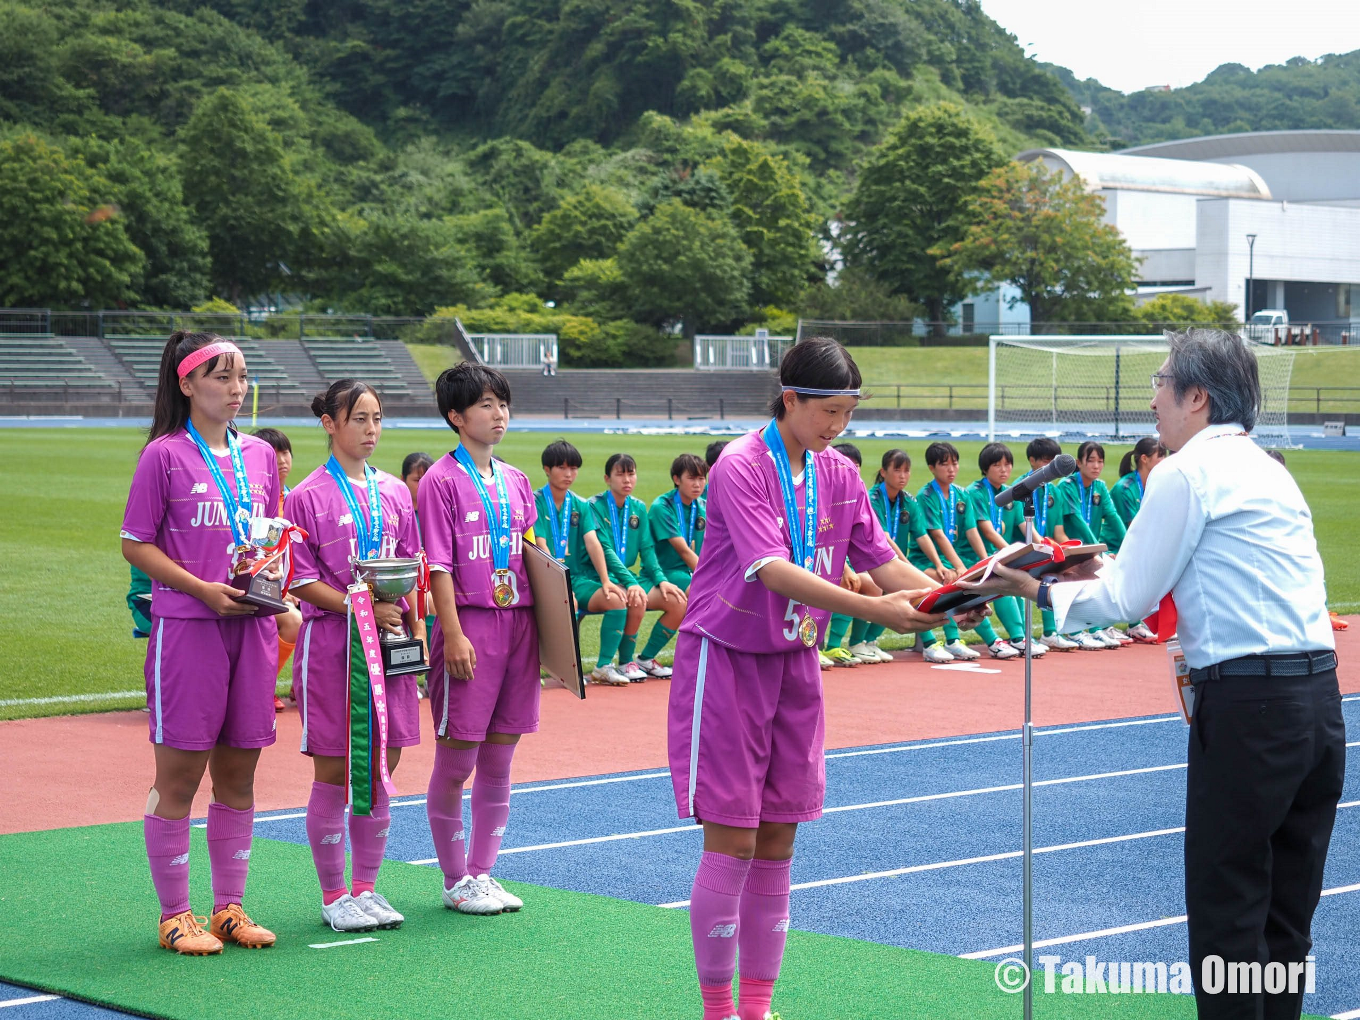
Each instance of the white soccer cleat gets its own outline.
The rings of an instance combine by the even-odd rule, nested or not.
[[[1019,657],[1022,654],[1015,648],[1002,639],[998,638],[992,645],[988,646],[988,650],[993,658],[1002,660],[1006,660]]]
[[[1115,635],[1110,633],[1108,628],[1092,632],[1092,636],[1103,643],[1110,648],[1122,648],[1125,642]]]
[[[924,648],[922,653],[925,661],[934,664],[942,664],[954,662],[956,658],[943,646],[937,643]]]
[[[659,663],[654,659],[638,660],[637,665],[647,676],[657,678],[669,678],[672,674],[672,669]]]
[[[1143,643],[1156,643],[1157,637],[1144,622],[1139,622],[1134,625],[1129,627],[1127,632],[1127,636],[1136,642]]]
[[[819,651],[819,668],[824,671],[833,668],[834,664],[832,660],[825,654]]]
[[[336,932],[362,932],[376,930],[379,926],[378,922],[361,908],[357,901],[348,892],[328,904],[323,903],[322,910],[323,920]]]
[[[360,909],[377,923],[379,929],[395,929],[400,927],[404,921],[404,915],[394,909],[384,897],[375,891],[366,891],[354,899]]]
[[[1131,644],[1134,643],[1134,639],[1128,636],[1113,625],[1100,632],[1105,636],[1116,641],[1121,645]]]
[[[960,640],[959,640],[946,645],[945,648],[954,658],[967,661],[976,660],[981,658],[981,654],[975,651]]]
[[[1035,640],[1031,639],[1028,643],[1031,649],[1031,658],[1039,658],[1048,653],[1049,647]],[[1009,642],[1022,656],[1024,654],[1027,642],[1023,639],[1014,639]]]
[[[598,667],[590,672],[589,679],[592,683],[616,686],[628,686],[631,681],[611,663]]]
[[[877,664],[880,660],[875,651],[868,642],[860,642],[850,646],[847,650],[850,654],[859,661],[868,664]]]
[[[1063,635],[1057,633],[1050,635],[1045,635],[1039,639],[1039,643],[1053,650],[1070,651],[1078,649],[1081,646],[1076,642]]]
[[[1079,649],[1084,650],[1107,650],[1110,646],[1105,642],[1089,632],[1083,631],[1068,636],[1070,640],[1074,641]]]
[[[642,670],[637,661],[629,661],[631,662],[621,664],[617,667],[619,672],[627,678],[629,682],[636,683],[643,682],[648,678],[648,674]]]
[[[505,890],[498,881],[488,875],[482,875],[478,877],[478,882],[485,888],[489,895],[500,902],[504,912],[517,912],[524,906],[522,899]]]
[[[465,914],[487,916],[501,913],[504,909],[500,900],[493,895],[487,885],[478,877],[466,875],[451,888],[443,889],[443,901],[446,907]]]
[[[876,641],[867,643],[878,658],[878,662],[889,662],[894,661],[894,656],[880,647]]]

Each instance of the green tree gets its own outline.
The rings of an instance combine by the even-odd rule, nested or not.
[[[499,292],[536,291],[541,290],[542,274],[516,233],[504,208],[494,203],[489,207],[475,212],[447,218],[459,244],[471,254],[473,263],[484,280]]]
[[[583,315],[602,321],[625,319],[628,314],[628,292],[616,258],[605,259],[582,259],[564,275],[561,288],[571,313]]]
[[[751,256],[728,219],[711,216],[671,199],[656,208],[654,215],[631,230],[619,249],[616,262],[633,304],[634,318],[659,325],[680,319],[686,336],[691,339],[701,328],[717,326],[740,318],[747,308],[750,289]]]
[[[958,215],[988,172],[1004,161],[991,133],[958,105],[942,102],[909,111],[880,146],[869,153],[846,207],[846,225],[840,236],[847,265],[867,271],[893,291],[923,305],[936,333],[943,333],[946,309],[968,293],[969,287],[963,271],[929,254],[931,248],[954,243],[962,236]]]
[[[132,299],[146,260],[129,238],[115,198],[116,188],[77,157],[68,157],[63,151],[30,134],[0,139],[0,305],[26,307],[108,307]]]
[[[620,243],[637,222],[638,214],[625,195],[612,188],[590,185],[568,196],[530,232],[529,242],[550,284],[556,284],[580,260],[608,259],[616,252]]]
[[[299,262],[310,221],[309,203],[315,201],[306,183],[295,175],[281,137],[241,95],[222,87],[201,102],[179,135],[184,173],[184,195],[208,235],[214,285],[235,304],[241,307],[248,297],[281,287],[290,275],[303,269]]]
[[[1236,329],[1241,325],[1236,304],[1222,301],[1203,301],[1185,294],[1162,293],[1135,307],[1133,315],[1134,320],[1161,328],[1177,328],[1188,324],[1217,326],[1227,329]]]
[[[732,135],[721,158],[713,164],[731,199],[728,213],[752,257],[752,302],[758,305],[783,305],[795,298],[812,276],[813,264],[817,254],[814,241],[815,222],[798,177],[784,158],[770,153],[764,146]]]
[[[1010,283],[1020,291],[1018,300],[1028,303],[1035,331],[1044,331],[1050,323],[1100,317],[1108,308],[1125,308],[1136,279],[1137,263],[1118,229],[1103,221],[1104,206],[1100,198],[1087,192],[1079,178],[1063,179],[1061,172],[1048,172],[1041,162],[1009,163],[991,172],[958,217],[963,232],[960,241],[935,246],[930,252],[950,269],[993,284]]]

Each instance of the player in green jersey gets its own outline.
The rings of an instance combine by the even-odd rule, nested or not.
[[[675,458],[671,464],[672,491],[658,496],[648,510],[648,520],[657,562],[667,581],[687,593],[702,548],[706,526],[706,502],[702,495],[706,488],[708,467],[704,460],[693,454],[685,453]],[[643,671],[659,670],[651,675],[670,676],[670,669],[655,663],[655,657],[675,634],[678,623],[668,623],[667,613],[654,624],[637,661]]]
[[[1033,494],[1035,536],[1059,540],[1065,532],[1060,531],[1067,508],[1065,499],[1060,501],[1056,484],[1046,484]],[[1062,452],[1060,444],[1050,437],[1038,437],[1027,445],[1026,452],[1031,472],[1045,466]],[[1054,615],[1050,610],[1042,610],[1042,635],[1040,642],[1052,650],[1073,651],[1080,647],[1076,641],[1057,633]]]
[[[1070,527],[1083,542],[1094,543],[1102,540],[1101,536],[1111,536],[1116,550],[1124,538],[1125,527],[1115,507],[1105,483],[1100,479],[1105,464],[1105,450],[1100,443],[1088,440],[1079,445],[1077,457],[1079,471],[1060,482],[1057,488],[1065,494],[1068,506],[1077,519]],[[1115,627],[1103,628],[1095,627],[1080,635],[1071,635],[1086,649],[1094,642],[1110,649],[1134,642]],[[1070,529],[1065,515],[1063,527],[1065,533]]]
[[[1023,509],[1021,503],[1013,502],[1004,508],[996,506],[995,496],[1008,485],[1013,468],[1013,454],[1004,443],[994,442],[986,445],[980,452],[978,462],[982,476],[966,490],[973,503],[979,534],[988,550],[994,552],[1012,542],[1024,541]],[[1026,640],[1032,641],[1032,654],[1035,658],[1047,653],[1048,648],[1025,634],[1022,610],[1018,600],[1011,598],[993,600],[992,605],[996,615],[1003,625],[1010,640],[1009,645],[1017,655],[1023,654]],[[996,645],[989,644],[989,649],[996,658],[1009,658]]]
[[[1120,478],[1110,489],[1110,499],[1125,529],[1130,526],[1140,507],[1148,476],[1152,469],[1169,453],[1156,436],[1141,438],[1122,458],[1119,467]],[[1157,637],[1142,620],[1129,622],[1127,635],[1138,642],[1155,643]],[[1118,554],[1123,536],[1106,531],[1101,537],[1113,553]]]
[[[615,553],[608,565],[614,582],[625,587],[629,596],[623,635],[618,650],[619,670],[632,682],[641,682],[649,676],[668,676],[670,671],[652,662],[653,672],[648,672],[634,657],[638,633],[644,613],[649,609],[662,611],[662,622],[673,632],[683,619],[687,601],[686,593],[667,579],[658,562],[648,520],[647,505],[631,494],[636,485],[637,469],[635,460],[627,454],[615,453],[606,460],[605,477],[608,488],[590,500],[605,545]],[[631,567],[640,562],[639,572],[635,573]]]
[[[847,632],[854,627],[862,637],[863,629],[869,625],[842,614],[833,614],[829,620],[819,658],[820,668],[824,670],[835,667],[852,668],[859,666],[862,661],[870,662],[891,661],[890,653],[877,651],[871,658],[861,659],[843,646]],[[863,580],[868,579],[872,586],[872,580],[855,572],[848,560],[843,568],[841,586],[856,592],[861,592]],[[832,448],[852,462],[857,470],[862,469],[862,456],[858,448],[852,442],[836,443]]]
[[[535,493],[539,526],[535,527],[537,545],[568,567],[573,593],[579,612],[603,613],[600,640],[600,654],[590,678],[593,682],[621,686],[632,682],[611,665],[624,630],[628,591],[611,579],[607,551],[598,538],[596,516],[588,503],[570,491],[583,462],[579,451],[570,443],[560,439],[544,448],[541,459],[548,483]]]
[[[982,550],[973,503],[955,482],[959,466],[958,449],[948,442],[935,442],[926,447],[926,462],[934,478],[916,494],[922,513],[926,537],[938,553],[939,567],[931,562],[923,546],[911,552],[909,560],[929,575],[932,567],[938,572],[937,580],[948,583],[967,568],[960,551],[971,548],[979,556]],[[954,659],[973,660],[981,655],[962,642],[956,623],[949,619],[944,626],[946,644],[942,650]],[[939,653],[930,653],[935,639],[932,632],[924,632],[919,638],[928,661],[938,661]],[[983,623],[994,641],[996,636],[985,619]]]

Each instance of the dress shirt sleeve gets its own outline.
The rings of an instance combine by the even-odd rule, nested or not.
[[[1169,466],[1150,475],[1142,507],[1130,527],[1117,559],[1106,564],[1097,579],[1081,582],[1058,582],[1050,590],[1058,633],[1147,617],[1177,584],[1199,542],[1208,518],[1202,499],[1183,473]]]

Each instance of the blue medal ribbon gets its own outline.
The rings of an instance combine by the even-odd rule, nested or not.
[[[1138,489],[1139,505],[1141,508],[1141,501],[1144,495],[1145,487],[1141,475],[1138,471],[1133,471],[1132,476]]]
[[[697,501],[690,503],[688,521],[686,521],[683,511],[683,502],[677,489],[673,493],[673,499],[678,523],[685,526],[685,535],[687,543],[693,548],[698,506]]]
[[[935,490],[939,498],[944,516],[944,531],[951,544],[956,544],[956,537],[957,523],[955,507],[953,501],[953,488],[952,484],[947,495],[936,479],[930,484]]]
[[[993,526],[1004,541],[1005,537],[1001,532],[1003,511],[996,503],[996,491],[986,477],[981,480],[989,496],[990,505],[988,513]]]
[[[570,517],[571,492],[565,493],[560,521],[550,485],[545,485],[540,491],[545,498],[549,524],[552,536],[552,543],[557,559],[564,560],[568,554],[568,528]]]
[[[1033,501],[1035,510],[1034,516],[1036,535],[1043,536],[1046,531],[1046,518],[1048,506],[1048,484],[1046,484],[1036,493],[1036,497]]]
[[[612,492],[608,489],[601,494],[609,506],[611,521],[611,533],[617,554],[622,562],[627,565],[626,547],[627,543],[627,536],[626,521],[621,523],[620,510]],[[628,500],[626,496],[624,505],[626,509]]]
[[[899,491],[899,496],[894,500],[888,500],[886,484],[881,481],[874,487],[878,491],[885,508],[886,530],[891,539],[896,542],[900,524],[900,516],[899,507],[903,497],[903,493]]]
[[[785,514],[790,532],[791,560],[808,571],[814,570],[817,533],[817,481],[813,453],[809,450],[804,450],[805,516],[800,526],[795,490],[787,449],[778,430],[776,420],[772,419],[761,435],[772,454],[784,503]]]
[[[1077,482],[1080,489],[1080,506],[1082,517],[1086,523],[1090,523],[1093,506],[1094,482],[1088,487],[1078,477]]]
[[[490,462],[499,505],[499,514],[493,509],[489,493],[479,469],[466,449],[460,444],[453,452],[454,457],[465,469],[474,482],[484,510],[489,534],[493,567],[497,573],[506,572],[509,567],[511,524],[511,508],[502,472],[494,458]]]
[[[355,530],[358,555],[360,559],[372,559],[381,556],[381,547],[383,535],[383,518],[379,492],[377,471],[368,464],[363,465],[368,497],[369,516],[366,520],[354,494],[352,485],[343,468],[332,453],[325,468],[337,485],[352,518]]]
[[[196,445],[218,488],[231,531],[238,546],[248,545],[250,537],[249,522],[252,516],[253,504],[238,437],[232,429],[227,429],[226,438],[236,483],[236,493],[232,492],[214,455],[190,419],[186,426],[189,435]]]

